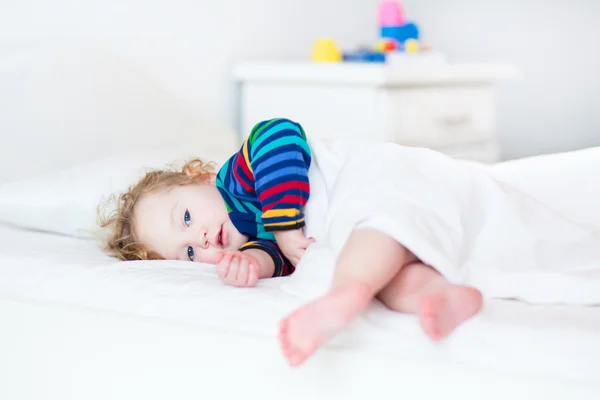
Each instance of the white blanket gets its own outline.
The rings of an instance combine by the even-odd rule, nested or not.
[[[296,272],[285,286],[285,290],[308,299],[324,293],[330,285],[336,258],[353,229],[361,227],[375,228],[391,236],[411,250],[419,258],[436,269],[452,282],[476,286],[486,297],[514,298],[533,303],[600,304],[600,227],[584,225],[571,220],[524,190],[501,179],[491,170],[466,162],[460,162],[426,149],[406,148],[392,144],[311,142],[314,160],[310,173],[311,197],[306,208],[307,234],[316,237],[317,243],[308,249]],[[600,192],[594,201],[600,209]]]

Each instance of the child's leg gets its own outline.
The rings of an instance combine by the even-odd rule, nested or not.
[[[476,289],[449,284],[441,275],[431,268],[419,262],[413,254],[393,239],[375,230],[358,230],[351,235],[340,255],[334,276],[332,290],[326,295],[303,307],[282,321],[280,335],[281,344],[285,355],[292,366],[300,364],[326,342],[341,331],[366,308],[376,294],[390,308],[397,311],[420,314],[421,322],[426,333],[435,340],[446,336],[461,323],[479,311],[481,307],[481,295]]]
[[[332,290],[325,296],[303,307],[284,320],[281,325],[280,339],[285,356],[292,365],[300,364],[315,351],[344,328],[368,306],[373,297],[395,277],[402,266],[416,261],[415,257],[408,250],[386,235],[374,230],[359,230],[352,233],[341,252],[335,271]]]
[[[393,310],[406,313],[419,314],[422,327],[427,335],[434,340],[441,340],[447,336],[462,323],[480,311],[482,304],[482,297],[480,292],[475,288],[450,284],[445,278],[432,268],[420,262],[416,262],[404,267],[383,290],[379,293],[378,298],[387,306]]]

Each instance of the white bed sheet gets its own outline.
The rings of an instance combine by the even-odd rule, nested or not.
[[[528,400],[532,399],[559,400],[595,400],[600,398],[600,387],[562,379],[533,378],[475,368],[466,364],[404,355],[400,357],[373,352],[331,348],[323,349],[301,368],[293,370],[285,364],[277,343],[267,336],[242,334],[231,330],[208,328],[118,313],[0,300],[0,315],[3,321],[0,339],[0,398],[14,400],[155,400],[174,399],[181,400],[250,398],[265,400],[278,400],[284,395],[288,400],[331,399],[363,400],[369,398],[439,399],[459,395],[462,400]]]
[[[283,292],[280,287],[286,278],[261,281],[257,289],[242,289],[227,287],[220,283],[212,266],[183,262],[161,261],[120,263],[103,255],[93,242],[64,237],[0,227],[0,298],[46,305],[63,305],[86,309],[95,309],[182,322],[200,327],[221,328],[233,333],[258,335],[275,343],[278,324],[281,318],[300,304],[301,300]],[[481,314],[457,330],[450,339],[440,344],[433,344],[422,335],[416,317],[392,313],[376,302],[348,331],[336,338],[332,346],[364,351],[390,358],[422,360],[464,364],[487,370],[552,380],[561,379],[600,386],[600,307],[543,307],[508,301],[490,301]]]

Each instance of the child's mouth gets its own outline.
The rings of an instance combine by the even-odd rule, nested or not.
[[[222,247],[224,247],[223,238],[223,226],[221,226],[221,228],[219,232],[217,240],[218,244]]]

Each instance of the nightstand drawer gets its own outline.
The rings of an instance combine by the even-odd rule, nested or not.
[[[494,94],[491,89],[483,87],[438,87],[396,90],[389,90],[382,95],[387,98],[383,101],[387,129],[393,140],[403,144],[435,147],[465,143],[480,142],[492,138],[494,134],[495,114]]]
[[[317,139],[365,139],[371,141],[395,142],[402,145],[431,148],[458,158],[490,162],[496,161],[499,153],[495,111],[495,81],[513,76],[514,71],[511,66],[480,64],[454,65],[450,64],[428,65],[419,68],[368,63],[259,62],[242,64],[235,70],[236,81],[240,83],[240,105],[238,126],[241,138],[246,137],[256,122],[273,117],[286,117],[300,122],[310,137]]]

